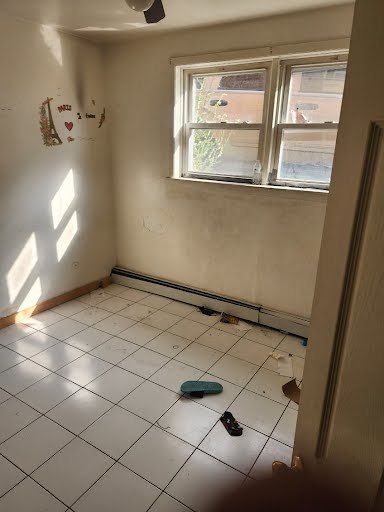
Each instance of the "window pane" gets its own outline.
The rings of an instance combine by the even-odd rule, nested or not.
[[[234,74],[221,74],[198,76],[193,76],[193,91],[192,122],[199,123],[209,122],[212,123],[227,122],[232,123],[262,123],[263,117],[264,97],[266,77],[266,70],[260,70],[255,72],[240,73]]]
[[[331,122],[338,123],[339,119],[344,87],[346,71],[346,64],[341,65],[328,65],[313,67],[294,67],[292,70],[286,119],[286,123],[320,123]]]
[[[337,130],[283,129],[277,178],[280,180],[292,180],[316,182],[321,183],[329,183],[331,175],[337,134]]]
[[[255,164],[259,157],[259,131],[255,130],[217,130],[199,129],[192,131],[190,139],[190,153],[189,172],[217,175],[223,175],[241,177],[252,177]]]

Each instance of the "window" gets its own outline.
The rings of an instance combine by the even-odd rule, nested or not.
[[[250,64],[229,64],[213,67],[179,67],[176,111],[176,164],[179,176],[226,181],[235,181],[299,187],[327,188],[330,181],[346,71],[346,54],[310,58],[286,59],[275,58]]]

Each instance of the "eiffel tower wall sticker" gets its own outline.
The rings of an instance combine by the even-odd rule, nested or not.
[[[40,129],[44,145],[49,146],[49,147],[54,146],[61,145],[62,141],[55,127],[52,115],[50,102],[54,99],[52,98],[47,98],[42,104],[39,109],[40,115]]]

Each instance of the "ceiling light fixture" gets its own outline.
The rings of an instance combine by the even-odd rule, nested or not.
[[[148,24],[158,23],[160,21],[165,18],[165,13],[163,5],[162,0],[125,0],[128,6],[132,9],[139,12],[144,12],[145,19]]]
[[[151,8],[154,3],[155,0],[125,0],[128,6],[132,9],[139,12],[143,12]]]

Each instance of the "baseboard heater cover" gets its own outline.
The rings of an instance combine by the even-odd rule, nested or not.
[[[249,321],[287,332],[302,337],[307,338],[309,334],[309,320],[289,314],[264,308],[260,305],[251,304],[226,297],[213,294],[209,292],[189,287],[150,276],[137,273],[116,266],[112,271],[112,282],[118,284],[126,286],[167,297],[171,299],[197,306],[204,306],[214,310],[227,313]]]

